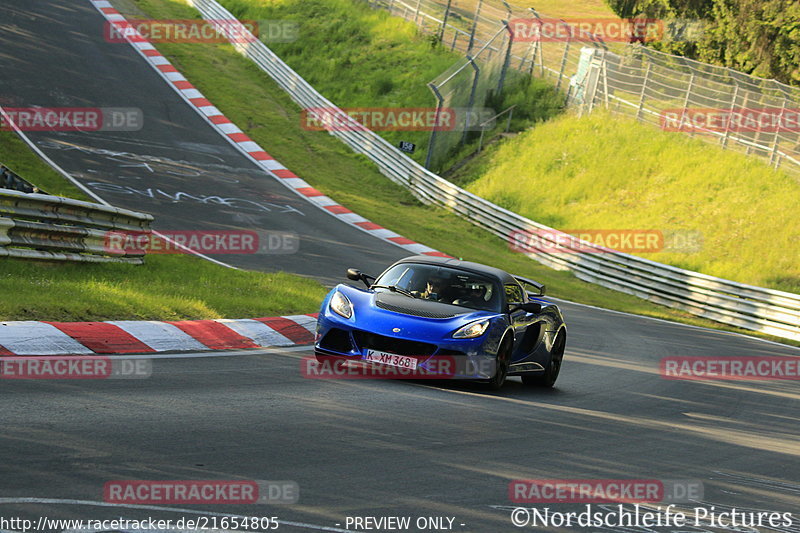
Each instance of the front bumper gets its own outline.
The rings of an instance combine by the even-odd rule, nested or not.
[[[491,344],[487,335],[473,339],[440,339],[426,338],[422,340],[408,336],[389,336],[355,327],[350,323],[343,320],[330,319],[320,316],[315,343],[315,354],[319,362],[352,362],[361,364],[385,366],[378,363],[369,363],[363,359],[369,349],[416,359],[418,372],[407,376],[411,378],[480,380],[493,378],[495,371],[496,354],[487,349],[487,344]]]

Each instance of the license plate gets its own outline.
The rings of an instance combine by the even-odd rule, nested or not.
[[[363,357],[363,360],[375,363],[416,370],[418,362],[416,358],[368,349],[366,353]]]

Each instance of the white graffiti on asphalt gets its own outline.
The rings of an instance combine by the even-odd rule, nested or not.
[[[242,198],[201,195],[187,193],[182,191],[176,192],[168,192],[158,188],[137,189],[133,187],[100,182],[88,182],[89,186],[96,190],[106,192],[130,195],[138,195],[153,199],[166,199],[175,203],[187,200],[204,204],[219,205],[232,208],[247,209],[266,212],[278,211],[280,213],[295,213],[305,216],[301,211],[287,204],[277,204],[269,202],[262,203]]]
[[[65,151],[77,151],[88,154],[105,156],[109,160],[119,164],[120,168],[141,168],[146,170],[150,173],[162,172],[174,175],[188,177],[198,177],[202,175],[203,171],[197,168],[197,164],[185,161],[156,156],[138,154],[130,152],[104,149],[57,141],[41,141],[37,143],[41,148],[46,149]]]

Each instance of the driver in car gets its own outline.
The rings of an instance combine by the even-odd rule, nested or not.
[[[431,277],[427,282],[425,291],[423,291],[420,297],[426,299],[436,301],[441,301],[442,297],[442,291],[444,287],[444,280],[439,277]]]

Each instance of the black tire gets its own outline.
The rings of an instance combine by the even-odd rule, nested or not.
[[[513,345],[507,336],[503,341],[497,355],[495,373],[493,377],[487,381],[488,387],[492,390],[500,390],[505,382],[508,374],[511,352]]]
[[[522,375],[522,380],[525,385],[549,388],[553,387],[559,375],[562,364],[565,347],[565,336],[560,333],[555,342],[550,361],[544,372],[533,374]]]

